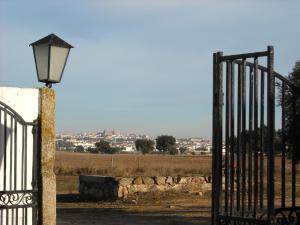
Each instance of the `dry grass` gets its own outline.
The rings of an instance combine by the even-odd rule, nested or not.
[[[94,154],[80,153],[58,152],[56,154],[55,173],[58,175],[72,175],[87,174],[100,175],[123,176],[133,176],[137,175],[152,176],[160,175],[164,176],[173,175],[194,175],[196,174],[207,175],[211,173],[211,156],[181,156],[159,155],[142,155],[122,154],[114,155]]]

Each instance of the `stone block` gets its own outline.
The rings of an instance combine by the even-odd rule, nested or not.
[[[187,184],[191,183],[193,178],[191,177],[186,177],[186,181],[188,181],[185,183],[189,183]]]
[[[79,193],[82,193],[84,188],[84,184],[82,183],[80,183],[79,188]]]
[[[149,185],[153,185],[155,182],[153,178],[149,177],[144,177],[143,180],[144,184]]]
[[[204,181],[201,181],[200,177],[193,177],[192,179],[192,183],[201,183]]]
[[[168,176],[166,180],[166,183],[172,185],[173,183],[173,177],[169,176]]]
[[[108,188],[103,188],[103,197],[105,198],[109,198],[110,196],[110,192]]]
[[[166,182],[166,177],[158,176],[156,177],[155,178],[155,183],[158,185],[164,185]]]
[[[205,180],[207,183],[211,183],[212,179],[211,176],[207,176],[206,175]]]
[[[88,190],[89,189],[85,186],[84,185],[83,192],[82,192],[84,196],[85,194],[85,196],[89,194]]]
[[[137,188],[136,185],[132,185],[128,187],[128,190],[129,194],[133,194],[137,192]]]
[[[179,176],[175,177],[173,177],[173,182],[177,184],[179,180]]]
[[[138,185],[139,185],[143,184],[143,180],[142,177],[139,176],[135,178],[133,182],[133,184]]]
[[[141,184],[143,185],[134,185],[138,193],[139,192],[144,193],[145,192],[149,192],[149,186],[147,185]]]
[[[100,200],[101,199],[103,199],[103,190],[102,189],[98,189],[96,193],[95,192],[95,197]]]
[[[81,183],[82,182],[89,183],[106,184],[110,182],[115,182],[115,179],[112,177],[103,176],[93,175],[80,175],[79,179]]]
[[[172,189],[170,190],[174,190],[177,191],[182,189],[182,185],[176,184],[170,188]]]
[[[123,186],[130,185],[132,184],[133,178],[121,178],[118,182],[119,184]]]
[[[178,177],[179,179],[178,180],[178,184],[187,184],[187,180],[186,177]]]
[[[123,196],[127,196],[129,193],[127,188],[123,188]]]
[[[123,191],[124,187],[120,186],[119,186],[117,190],[117,197],[121,198],[125,195],[123,195]]]

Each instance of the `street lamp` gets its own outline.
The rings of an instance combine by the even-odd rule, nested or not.
[[[54,34],[51,34],[29,45],[33,47],[34,58],[35,60],[36,69],[39,82],[44,82],[48,88],[52,88],[52,83],[60,83],[64,70],[70,50],[73,46],[69,44]]]

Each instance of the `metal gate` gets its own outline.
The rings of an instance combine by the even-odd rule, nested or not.
[[[37,225],[38,209],[38,183],[38,151],[37,153],[38,139],[38,124],[36,121],[32,122],[27,122],[15,111],[3,102],[0,102],[0,225]]]
[[[220,52],[214,53],[213,76],[213,152],[212,173],[213,179],[212,208],[212,225],[223,224],[300,224],[299,178],[295,155],[299,148],[295,141],[296,137],[294,130],[291,138],[286,136],[287,126],[286,122],[287,114],[292,115],[292,127],[296,124],[296,96],[300,92],[288,80],[273,70],[274,64],[274,56],[273,47],[269,46],[267,51],[225,56]],[[288,92],[293,100],[291,112],[287,112],[285,105]],[[258,61],[267,63],[267,66],[261,66]]]

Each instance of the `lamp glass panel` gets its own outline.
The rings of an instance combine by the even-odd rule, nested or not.
[[[42,44],[38,45],[34,45],[33,48],[35,57],[37,72],[39,81],[40,80],[46,80],[48,77],[48,59],[49,45],[47,44]]]
[[[50,81],[56,82],[60,82],[64,67],[65,64],[68,56],[69,48],[59,47],[55,46],[51,46],[51,51],[50,58],[51,56],[50,63]]]

